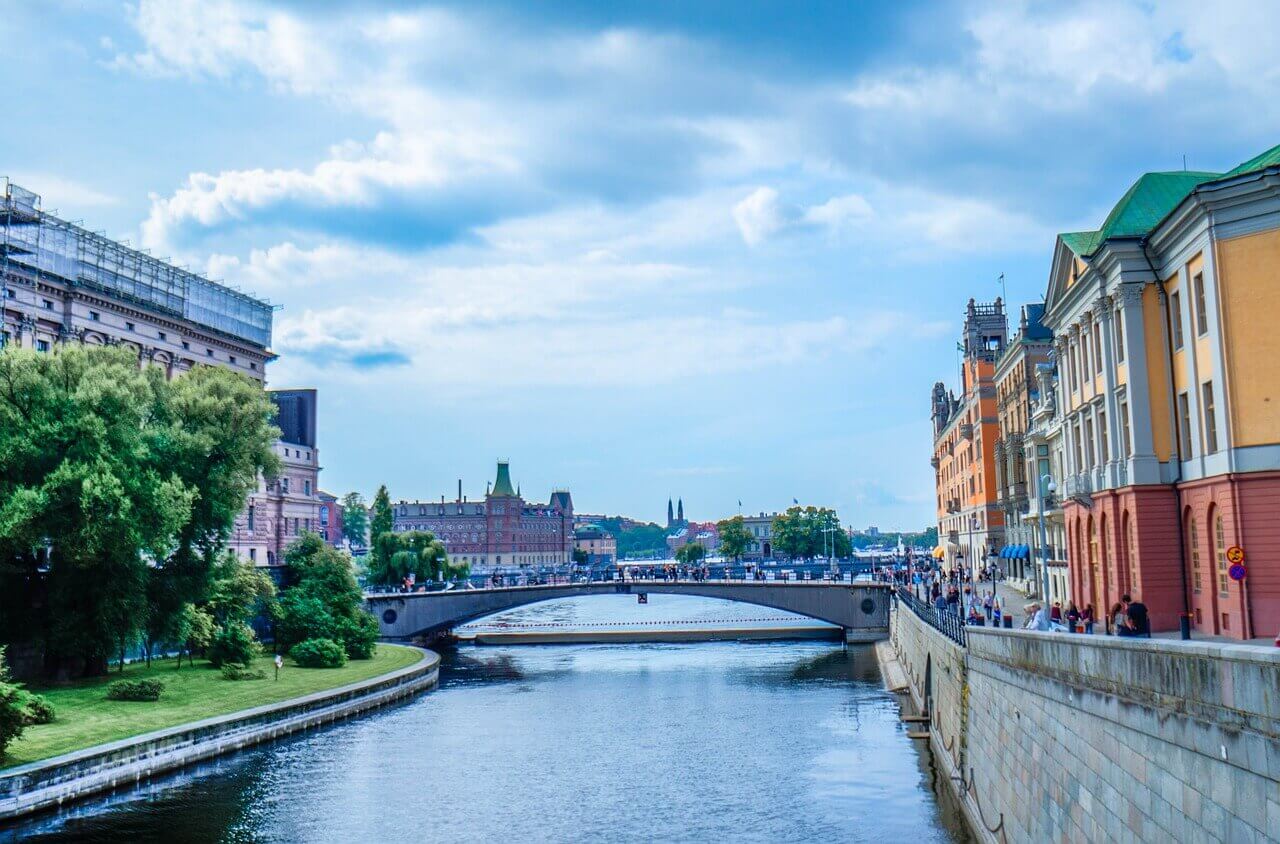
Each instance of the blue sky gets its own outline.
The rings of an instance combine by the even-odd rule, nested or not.
[[[917,528],[934,520],[927,393],[935,379],[955,380],[954,343],[966,299],[996,297],[1002,272],[1014,305],[1042,297],[1055,232],[1092,227],[1143,170],[1227,168],[1280,141],[1280,7],[1267,3],[898,3],[632,2],[496,3],[22,2],[9,0],[0,19],[8,83],[0,172],[43,195],[47,207],[278,302],[271,384],[320,388],[323,486],[338,493],[387,483],[396,497],[452,495],[459,477],[474,496],[504,457],[529,498],[568,485],[579,509],[661,519],[668,496],[681,496],[694,519],[786,506],[793,498],[837,507],[848,524]]]

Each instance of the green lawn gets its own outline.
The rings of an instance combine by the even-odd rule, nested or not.
[[[141,664],[126,665],[123,675],[113,670],[109,676],[49,687],[30,684],[27,688],[46,696],[56,709],[56,720],[50,724],[27,727],[20,739],[12,743],[0,765],[1,769],[132,736],[300,696],[377,676],[414,664],[421,658],[421,651],[380,643],[372,660],[351,661],[341,669],[299,668],[287,659],[278,681],[274,680],[272,656],[260,658],[253,667],[266,671],[266,680],[223,681],[219,671],[199,659],[193,668],[186,663],[178,670],[173,659],[155,661],[150,669]],[[166,689],[158,702],[107,701],[106,685],[120,678],[162,678]]]

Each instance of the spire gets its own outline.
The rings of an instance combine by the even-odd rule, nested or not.
[[[497,475],[490,494],[495,497],[514,497],[516,493],[512,486],[509,474],[509,464],[505,461],[499,461],[497,465]]]
[[[678,501],[678,506],[677,517],[678,521],[682,523],[685,521],[682,498]]]
[[[673,503],[670,497],[668,501],[667,520],[667,525],[670,527],[674,522],[674,514]]]

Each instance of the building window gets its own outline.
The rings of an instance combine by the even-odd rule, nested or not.
[[[1119,443],[1121,456],[1128,457],[1132,455],[1131,435],[1128,403],[1123,401],[1119,403],[1119,409],[1122,439],[1120,445]]]
[[[1188,507],[1187,512],[1187,540],[1191,558],[1192,578],[1194,593],[1200,593],[1202,588],[1202,577],[1200,548],[1198,542],[1198,529],[1197,522]]]
[[[1205,296],[1203,273],[1197,273],[1193,280],[1193,290],[1195,298],[1195,314],[1197,335],[1202,336],[1208,333],[1208,317]]]
[[[96,322],[100,321],[100,312],[90,310],[88,314],[90,320]]]
[[[1091,373],[1090,357],[1089,330],[1083,330],[1080,339],[1080,373],[1083,387],[1083,382],[1087,380]]]
[[[1137,550],[1132,521],[1127,510],[1124,515],[1124,522],[1128,555],[1129,577],[1129,589],[1131,593],[1138,590]]]
[[[1074,392],[1078,391],[1080,386],[1079,378],[1078,357],[1078,348],[1073,345],[1070,350],[1070,371],[1071,391]]]
[[[1221,514],[1216,512],[1212,517],[1215,535],[1215,551],[1220,597],[1224,598],[1228,597],[1229,578],[1224,526]]]
[[[256,563],[256,548],[249,548],[249,561]]]
[[[1095,465],[1094,430],[1093,421],[1085,419],[1083,424],[1085,437],[1085,463],[1083,468],[1090,469]]]
[[[247,530],[252,533],[255,529],[255,505],[249,505],[247,513]]]
[[[212,349],[210,349],[206,348],[206,356],[210,358],[214,357],[214,353]]]
[[[1178,394],[1178,404],[1180,421],[1179,444],[1181,452],[1180,459],[1185,460],[1190,459],[1191,455],[1190,413],[1188,393],[1184,391]]]
[[[1101,324],[1095,321],[1094,326],[1095,373],[1101,375],[1103,370],[1103,353],[1101,328]]]
[[[252,370],[256,370],[257,366],[256,362],[250,362],[248,367]]]
[[[136,329],[135,323],[126,321],[125,325],[127,330],[133,333]]]
[[[50,350],[50,345],[48,341],[41,339],[37,339],[35,345],[37,351],[42,352],[46,352]]]
[[[1123,363],[1125,360],[1125,347],[1124,338],[1123,319],[1121,315],[1117,315],[1115,321],[1114,333],[1117,362]]]
[[[228,361],[232,364],[236,364],[238,359],[234,356],[230,356]]]
[[[1204,420],[1205,453],[1213,453],[1218,451],[1218,441],[1216,427],[1216,414],[1215,410],[1213,386],[1211,381],[1202,384],[1202,404]]]
[[[158,339],[162,341],[167,340],[167,336],[166,332],[160,331],[162,332],[158,332]]]
[[[1109,449],[1108,434],[1105,411],[1099,410],[1097,416],[1097,421],[1099,433],[1100,451],[1100,461],[1104,463],[1109,460]]]
[[[304,494],[309,496],[311,493],[311,484],[310,480],[304,480]]]
[[[52,300],[42,299],[42,307],[47,310],[53,310],[54,304]]]
[[[1182,311],[1180,293],[1176,291],[1170,295],[1170,317],[1172,324],[1172,330],[1173,346],[1175,350],[1183,348],[1184,342],[1184,338],[1182,322]]]
[[[287,494],[289,491],[289,480],[287,477],[280,480],[280,484],[282,492]]]
[[[190,346],[189,342],[184,340],[181,344],[183,349],[185,350],[189,350]]]

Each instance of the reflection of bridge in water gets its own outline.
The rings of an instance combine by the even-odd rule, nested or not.
[[[846,641],[871,641],[888,638],[890,586],[872,583],[745,581],[642,580],[622,582],[600,582],[405,593],[383,593],[368,595],[365,604],[379,621],[384,638],[403,639],[448,630],[478,618],[522,606],[552,600],[584,596],[652,593],[697,596],[769,607],[837,625],[844,630]]]

